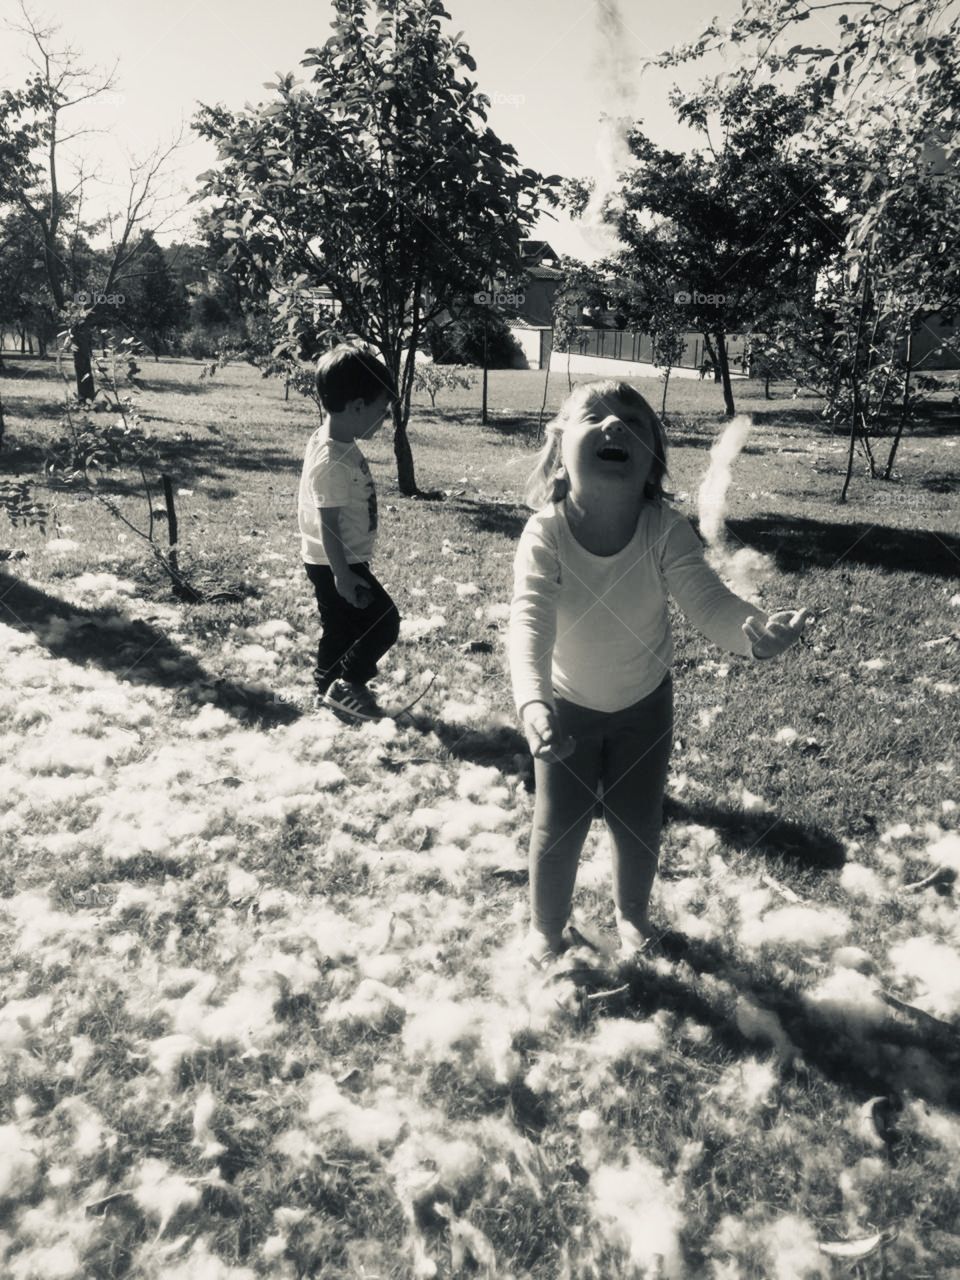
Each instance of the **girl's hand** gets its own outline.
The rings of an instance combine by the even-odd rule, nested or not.
[[[549,762],[562,760],[571,754],[575,746],[574,739],[567,737],[561,740],[555,714],[552,708],[541,702],[531,702],[524,707],[522,713],[522,724],[532,756]]]
[[[761,659],[776,657],[797,642],[801,637],[807,624],[814,616],[810,610],[802,608],[794,612],[787,610],[774,613],[769,616],[766,626],[760,625],[755,617],[748,617],[742,627],[743,632],[751,642],[754,657]]]

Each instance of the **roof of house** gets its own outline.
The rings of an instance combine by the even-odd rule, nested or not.
[[[537,331],[542,330],[548,330],[553,327],[548,324],[536,324],[526,320],[521,317],[516,317],[508,321],[508,327],[516,329]]]
[[[545,280],[560,280],[564,278],[564,272],[558,269],[537,264],[526,268],[526,274],[531,278]]]
[[[530,239],[521,242],[520,249],[522,258],[539,260],[548,259],[559,262],[559,256],[547,241]]]

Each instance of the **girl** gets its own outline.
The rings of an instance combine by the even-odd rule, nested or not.
[[[642,396],[627,383],[607,380],[577,386],[547,429],[547,441],[527,486],[526,503],[537,511],[526,524],[517,549],[509,634],[509,653],[514,699],[535,762],[535,805],[529,855],[531,914],[528,956],[539,968],[578,937],[567,925],[579,857],[602,785],[603,810],[613,845],[613,890],[622,956],[630,956],[652,936],[647,907],[658,861],[663,798],[672,736],[672,645],[666,595],[671,594],[692,623],[723,649],[754,658],[773,658],[798,640],[811,615],[804,609],[766,615],[728,590],[704,559],[702,544],[687,520],[665,501],[666,443],[662,425]]]

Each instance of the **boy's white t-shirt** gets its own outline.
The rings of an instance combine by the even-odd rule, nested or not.
[[[765,622],[766,614],[729,590],[705,560],[703,546],[687,519],[664,501],[645,503],[632,540],[615,555],[601,556],[589,552],[573,537],[560,502],[543,509],[530,518],[519,540],[514,567],[515,580],[509,631],[509,657],[514,696],[518,713],[529,702],[542,701],[553,707],[555,695],[584,707],[607,712],[622,710],[654,691],[672,668],[673,646],[667,601],[670,594],[693,624],[721,648],[747,657],[753,646],[740,629],[751,614]]]
[[[313,433],[307,444],[300,482],[298,508],[302,556],[305,563],[326,566],[329,562],[321,543],[320,508],[340,508],[340,531],[348,563],[368,562],[375,544],[378,520],[375,486],[367,462],[355,441],[343,442],[331,439],[324,425]]]

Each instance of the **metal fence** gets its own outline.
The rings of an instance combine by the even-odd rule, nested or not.
[[[617,360],[653,363],[653,343],[650,335],[631,330],[584,328],[571,340],[570,349],[572,353]],[[709,360],[702,334],[689,331],[684,337],[683,353],[675,366],[699,369],[705,359]],[[745,348],[745,338],[738,335],[728,335],[726,341],[729,363],[732,369],[740,372]]]

